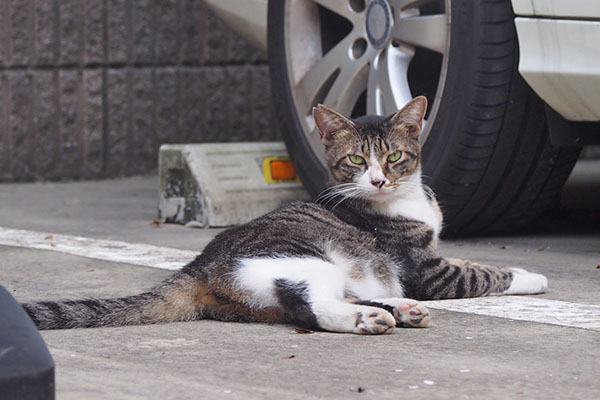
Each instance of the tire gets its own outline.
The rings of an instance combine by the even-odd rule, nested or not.
[[[510,0],[440,0],[402,16],[392,6],[391,13],[395,18],[388,43],[378,49],[368,32],[382,32],[377,26],[364,23],[371,8],[386,6],[383,1],[336,0],[333,8],[345,3],[346,9],[333,11],[306,1],[269,1],[268,23],[269,59],[276,118],[293,161],[308,191],[315,197],[327,185],[327,176],[320,147],[308,111],[318,101],[354,117],[368,113],[391,114],[413,96],[425,94],[431,104],[422,135],[424,181],[436,192],[445,217],[445,232],[452,234],[495,233],[524,227],[546,209],[556,197],[568,177],[579,154],[580,148],[554,148],[550,142],[543,103],[531,90],[517,72],[518,45]],[[344,12],[349,7],[354,10],[349,15],[357,20],[349,26],[335,11]],[[451,25],[444,31],[444,24],[427,24],[433,20]],[[421,32],[417,38],[405,32]],[[445,40],[439,40],[443,30]],[[388,69],[381,73],[381,65]]]

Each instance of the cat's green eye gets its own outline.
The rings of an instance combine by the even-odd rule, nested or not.
[[[359,165],[361,165],[365,163],[365,159],[362,157],[358,155],[350,155],[349,158],[352,163]]]
[[[397,161],[401,158],[402,154],[401,150],[400,152],[396,152],[389,155],[387,159],[389,161],[387,162],[392,162],[392,163]]]

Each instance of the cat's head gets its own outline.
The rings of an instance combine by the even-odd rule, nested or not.
[[[399,111],[389,117],[369,116],[350,119],[327,107],[319,105],[313,109],[313,115],[325,148],[326,159],[333,184],[350,197],[359,197],[375,201],[387,201],[390,197],[401,195],[408,184],[420,184],[420,150],[419,137],[428,102],[423,95],[415,98]]]

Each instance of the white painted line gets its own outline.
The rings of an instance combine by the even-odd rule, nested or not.
[[[95,259],[170,270],[177,270],[195,258],[199,253],[192,251],[157,246],[91,238],[0,227],[0,245],[21,247],[55,251]],[[495,296],[481,298],[434,301],[426,301],[422,303],[433,309],[441,309],[456,312],[475,314],[517,320],[579,328],[600,331],[600,306],[575,303],[522,296]]]
[[[181,268],[196,257],[199,252],[142,244],[131,243],[120,241],[87,238],[83,237],[8,228],[0,227],[0,245],[30,248],[54,251],[101,260],[172,270],[176,270]]]
[[[490,297],[450,300],[428,301],[421,302],[426,306],[435,309],[440,309],[457,312],[475,314],[503,318],[587,329],[600,331],[600,306],[521,296],[496,296]]]

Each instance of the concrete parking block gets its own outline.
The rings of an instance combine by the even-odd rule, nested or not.
[[[219,227],[230,226],[247,222],[292,201],[300,199],[308,200],[309,196],[299,180],[276,181],[268,178],[269,161],[289,158],[283,142],[262,142],[260,143],[221,143],[170,145],[161,145],[159,161],[159,208],[160,218],[169,222],[188,223],[192,221],[203,227]]]

